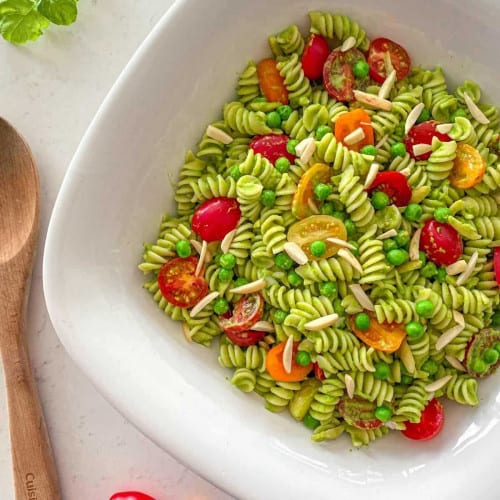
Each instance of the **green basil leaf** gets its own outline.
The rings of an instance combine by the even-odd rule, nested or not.
[[[77,0],[40,0],[38,4],[38,12],[39,12],[53,23],[59,25],[69,25],[76,21],[77,15]]]
[[[33,0],[4,0],[0,2],[0,33],[4,39],[12,43],[20,44],[37,39],[50,24],[49,20],[37,11],[36,4]]]

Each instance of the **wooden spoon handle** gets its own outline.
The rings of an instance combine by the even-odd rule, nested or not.
[[[14,487],[17,500],[61,500],[56,470],[36,385],[30,363],[27,345],[24,333],[24,322],[22,314],[12,314],[5,317],[6,321],[0,328],[4,343],[2,353],[7,392],[14,477]]]

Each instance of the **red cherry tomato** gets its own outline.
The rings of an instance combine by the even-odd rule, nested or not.
[[[202,239],[208,242],[222,240],[226,234],[236,228],[241,217],[241,213],[238,202],[235,198],[222,197],[218,197],[207,200],[196,209],[192,218],[191,226],[194,232],[198,234]]]
[[[371,42],[368,54],[368,63],[370,67],[370,77],[378,83],[383,83],[387,76],[386,62],[386,58],[385,54],[388,53],[393,67],[396,72],[396,76],[398,80],[403,79],[409,72],[411,63],[409,55],[404,48],[395,42],[386,38],[377,38]]]
[[[405,422],[406,429],[401,432],[407,437],[414,440],[429,440],[436,436],[441,430],[444,424],[444,412],[442,404],[434,397],[426,406],[421,415],[421,419],[419,423]]]
[[[302,58],[302,68],[306,77],[313,80],[319,79],[323,73],[323,67],[330,51],[328,44],[325,38],[317,34],[311,34],[305,47]]]
[[[178,257],[171,260],[161,267],[158,277],[158,282],[160,290],[164,298],[173,305],[183,308],[187,308],[192,307],[200,301],[208,292],[208,286],[203,277],[194,275],[198,261],[195,257],[182,258]]]
[[[289,137],[283,134],[279,135],[273,134],[267,134],[269,135],[257,136],[250,142],[249,147],[251,149],[256,153],[260,154],[268,160],[274,165],[277,159],[281,157],[285,157],[292,163],[295,161],[295,156],[289,153],[286,148],[289,138]]]
[[[419,246],[421,251],[425,252],[429,260],[438,265],[442,265],[447,266],[457,261],[463,253],[463,242],[458,232],[450,225],[446,223],[441,223],[433,219],[425,222],[424,226],[421,233]]]
[[[229,338],[233,341],[230,335],[246,332],[252,328],[250,327],[262,318],[264,307],[264,299],[260,293],[254,293],[242,296],[235,305],[232,316],[227,319],[222,317],[219,321],[220,326]]]
[[[146,494],[140,492],[134,491],[123,491],[125,492],[120,492],[113,494],[110,498],[110,500],[155,500],[154,498]]]
[[[326,378],[326,377],[323,370],[319,366],[316,362],[312,364],[314,365],[313,366],[314,374],[316,378],[317,379],[321,381],[325,380]]]
[[[493,259],[493,263],[496,280],[497,283],[500,287],[500,247],[495,247],[494,250]]]
[[[427,160],[430,156],[432,152],[429,152],[416,156],[413,151],[413,146],[419,144],[424,144],[431,145],[433,137],[437,137],[442,142],[448,142],[452,140],[448,135],[436,131],[436,127],[440,123],[433,120],[429,120],[413,126],[404,140],[405,146],[407,151],[411,157],[417,160]]]
[[[354,100],[354,96],[353,91],[355,86],[359,87],[360,82],[355,78],[352,67],[359,60],[365,61],[365,56],[360,50],[353,48],[343,52],[340,50],[333,50],[329,55],[323,67],[323,83],[329,94],[334,98],[340,101],[350,102]]]
[[[374,429],[383,425],[383,422],[376,418],[375,415],[376,404],[374,403],[359,397],[352,398],[342,398],[338,404],[338,410],[340,414],[348,424],[352,425],[360,429]]]
[[[266,333],[262,331],[246,330],[248,331],[238,332],[227,331],[225,332],[228,338],[235,344],[241,347],[245,347],[257,344],[257,343],[263,339]]]
[[[387,194],[393,204],[399,207],[408,205],[410,201],[412,194],[411,188],[409,186],[405,176],[399,172],[393,171],[385,171],[377,174],[374,180],[367,190],[368,192],[381,191]]]

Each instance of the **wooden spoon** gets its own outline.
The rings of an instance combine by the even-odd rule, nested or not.
[[[57,500],[61,499],[54,462],[30,362],[25,334],[27,301],[34,254],[39,228],[39,184],[37,168],[28,146],[14,128],[0,117],[0,351],[4,368],[7,393],[16,499]]]

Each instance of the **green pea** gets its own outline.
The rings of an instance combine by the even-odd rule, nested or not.
[[[377,148],[374,147],[376,146],[370,145],[366,145],[368,146],[364,146],[361,150],[361,154],[367,155],[375,157],[377,154]]]
[[[276,266],[284,270],[288,270],[292,268],[293,264],[293,260],[285,253],[278,253],[275,257],[274,259]]]
[[[323,203],[320,209],[320,213],[324,215],[333,215],[333,214],[335,210],[334,204],[329,202],[325,202],[327,203]]]
[[[386,258],[389,263],[395,266],[397,266],[401,265],[405,263],[409,260],[409,255],[407,251],[402,249],[392,249],[394,250],[390,250],[386,255]]]
[[[392,239],[388,238],[388,239],[383,240],[383,249],[385,253],[387,253],[392,250],[397,249],[398,247],[394,239]]]
[[[500,311],[497,311],[492,315],[491,320],[491,325],[495,327],[496,327],[500,326]]]
[[[495,349],[490,348],[485,351],[483,355],[483,359],[488,365],[496,364],[500,356],[500,352],[499,354]]]
[[[364,331],[369,329],[370,327],[370,317],[365,313],[358,313],[355,318],[355,326],[360,330]]]
[[[413,379],[410,375],[404,374],[402,374],[401,377],[401,384],[406,385],[411,385],[413,381]]]
[[[437,270],[437,272],[435,278],[438,282],[442,282],[446,280],[447,276],[447,273],[445,268],[443,267],[439,267]]]
[[[398,232],[398,233],[394,238],[398,247],[406,247],[410,242],[410,236],[408,232],[404,230],[402,230]]]
[[[425,265],[427,261],[427,257],[424,251],[419,251],[419,259],[422,263],[422,265]]]
[[[431,375],[435,375],[439,369],[439,365],[438,364],[435,360],[431,359],[427,359],[423,364],[422,366],[422,370],[425,371]]]
[[[325,135],[331,132],[332,132],[332,130],[329,126],[325,125],[321,125],[316,129],[315,136],[316,140],[320,141]]]
[[[403,142],[395,142],[391,147],[391,155],[394,157],[405,157],[406,153],[406,148]]]
[[[409,338],[413,339],[417,339],[421,337],[424,333],[424,329],[425,330],[423,325],[415,321],[411,321],[405,325],[405,329],[407,334]]]
[[[437,273],[438,271],[437,267],[434,263],[430,262],[428,262],[421,268],[420,273],[424,278],[430,278],[434,277]]]
[[[417,120],[417,123],[421,123],[429,120],[431,116],[430,112],[428,108],[423,108],[423,109],[419,116]]]
[[[313,417],[308,413],[304,416],[303,422],[306,427],[310,429],[315,429],[320,425],[320,421],[319,421]]]
[[[240,170],[239,165],[233,165],[230,170],[229,173],[229,174],[233,179],[237,181],[242,175],[241,171]]]
[[[356,227],[352,219],[347,219],[344,221],[345,229],[346,227],[347,234],[349,237],[353,237],[356,233]]]
[[[340,298],[336,298],[335,300],[334,298],[333,304],[334,312],[340,316],[343,316],[345,311],[342,305],[342,301]]]
[[[383,422],[387,422],[391,419],[392,413],[389,407],[385,405],[383,405],[376,408],[374,413],[376,418],[381,421]]]
[[[292,139],[287,142],[287,144],[286,148],[288,153],[295,155],[296,153],[295,149],[297,145],[299,142],[298,140]]]
[[[225,314],[229,309],[229,305],[227,300],[221,297],[220,297],[215,300],[213,308],[214,312],[219,315]]]
[[[268,207],[272,207],[274,205],[276,197],[276,193],[273,190],[269,189],[264,189],[261,194],[261,202],[264,206]]]
[[[379,380],[386,380],[389,376],[391,372],[390,366],[386,363],[382,362],[376,362],[374,366],[375,366],[375,368],[374,377]]]
[[[498,343],[495,343],[493,347],[496,351],[500,353],[500,342],[496,342]]]
[[[278,324],[282,324],[288,315],[287,312],[280,309],[276,309],[273,314],[274,322]]]
[[[354,74],[357,78],[364,78],[368,76],[369,70],[369,64],[364,60],[362,59],[355,62],[352,69]]]
[[[289,284],[294,287],[298,287],[299,286],[303,283],[303,279],[299,274],[294,271],[291,271],[287,276]]]
[[[443,223],[447,222],[448,217],[452,214],[449,208],[445,207],[439,207],[435,209],[434,214],[434,219],[438,221],[439,222]]]
[[[320,291],[321,295],[328,297],[328,298],[336,296],[338,292],[337,284],[334,282],[329,281],[327,282],[323,282],[320,286]]]
[[[467,117],[467,113],[466,112],[463,108],[458,108],[452,112],[451,117],[451,121],[454,122],[455,122],[456,118],[459,117]]]
[[[232,280],[233,276],[233,271],[229,269],[225,269],[223,268],[219,270],[218,278],[220,282],[228,282]]]
[[[314,188],[314,194],[317,199],[321,201],[325,200],[330,194],[331,194],[332,190],[331,186],[328,185],[323,183],[318,183]]]
[[[422,207],[418,204],[414,203],[410,203],[406,208],[404,212],[404,215],[408,221],[418,221],[421,217],[423,213],[423,211]]]
[[[377,191],[372,195],[371,202],[373,206],[376,210],[381,210],[388,206],[390,201],[389,197],[386,193],[379,191]]]
[[[295,358],[296,363],[301,366],[306,366],[310,364],[311,360],[310,354],[308,352],[304,351],[298,351]]]
[[[178,241],[177,241],[175,246],[177,255],[182,258],[186,258],[190,256],[191,254],[191,248],[190,243],[186,240],[180,240]]]
[[[334,211],[333,211],[331,215],[336,218],[342,221],[344,221],[346,217],[345,213],[341,211],[336,210]]]
[[[472,371],[479,373],[481,373],[485,372],[488,368],[488,366],[484,360],[480,359],[476,359],[472,364]]]
[[[290,167],[290,161],[285,157],[280,157],[276,160],[275,165],[275,167],[278,172],[283,173],[289,172],[288,171]]]
[[[310,246],[310,250],[313,256],[318,257],[322,257],[326,252],[326,247],[327,249],[325,242],[320,240],[315,240],[317,241],[312,242]]]
[[[233,254],[229,253],[224,253],[220,258],[220,266],[225,269],[229,269],[227,270],[233,269],[236,264],[236,258]]]
[[[292,108],[288,105],[280,105],[276,110],[276,111],[279,115],[282,121],[283,121],[287,120],[290,116],[292,112]]]
[[[234,286],[235,288],[238,287],[248,284],[248,280],[246,278],[242,277],[238,277],[234,282]]]
[[[359,256],[359,250],[360,244],[357,242],[351,240],[347,242],[352,245],[355,248],[351,249],[351,253],[356,256]]]
[[[415,307],[416,313],[420,316],[425,317],[423,318],[428,318],[432,316],[434,311],[434,304],[429,300],[421,300],[416,302]]]
[[[222,252],[217,252],[214,257],[214,261],[219,267],[220,265],[220,259],[223,254]]]
[[[272,111],[267,114],[266,122],[267,124],[270,128],[279,128],[281,125],[281,118],[279,113],[275,111]]]

